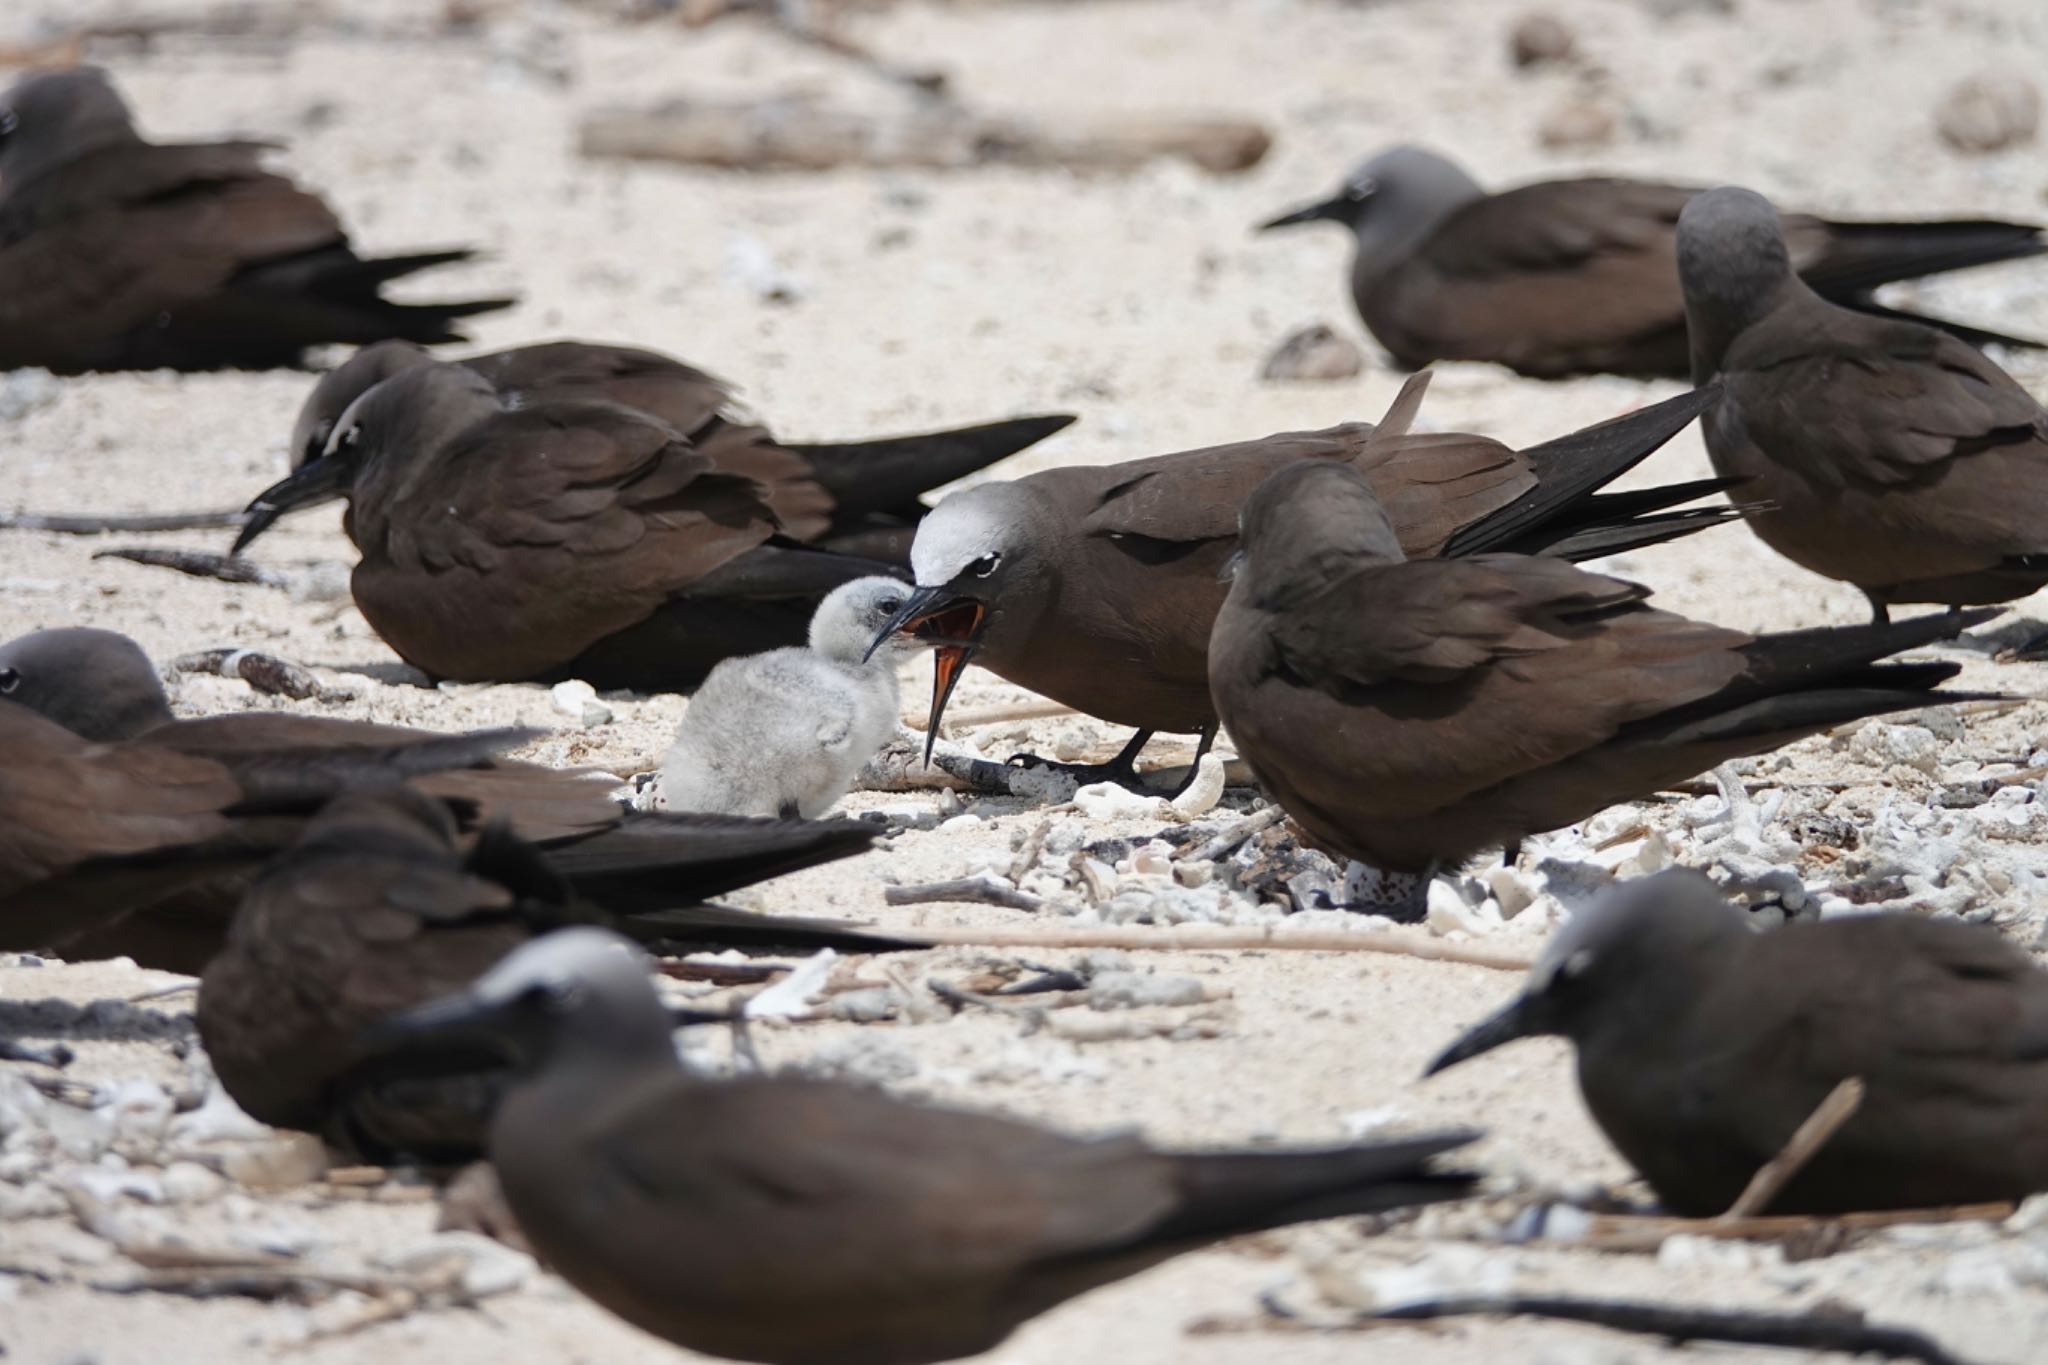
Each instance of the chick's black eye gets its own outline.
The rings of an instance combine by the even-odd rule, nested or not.
[[[992,575],[1000,564],[1000,556],[995,554],[989,554],[980,557],[970,563],[967,571],[977,578],[986,578]]]
[[[12,109],[0,110],[0,142],[4,140],[18,130],[19,122],[18,116]]]
[[[20,684],[21,678],[18,670],[11,667],[0,667],[0,694],[10,694],[16,691]]]

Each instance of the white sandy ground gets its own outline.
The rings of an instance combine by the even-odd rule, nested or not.
[[[1733,19],[1701,5],[1665,21],[1631,0],[1556,3],[1605,75],[1512,75],[1501,36],[1513,7],[1473,0],[1345,5],[1318,0],[895,6],[857,18],[851,31],[902,62],[942,66],[974,100],[1014,109],[1227,111],[1265,119],[1279,136],[1265,164],[1234,180],[1164,164],[1125,179],[1015,172],[757,177],[584,163],[570,147],[574,116],[610,102],[807,88],[855,101],[890,100],[866,75],[742,21],[698,31],[618,23],[597,6],[502,4],[469,36],[428,37],[440,6],[380,0],[287,46],[181,41],[103,53],[154,134],[164,138],[241,131],[290,139],[289,166],[330,195],[371,251],[477,242],[491,259],[417,284],[420,297],[519,290],[523,305],[475,326],[489,346],[565,334],[659,346],[732,378],[779,432],[843,438],[1050,408],[1084,419],[1004,471],[1135,456],[1378,414],[1400,381],[1382,362],[1345,384],[1262,386],[1257,365],[1285,333],[1319,318],[1358,335],[1341,283],[1346,246],[1335,229],[1253,238],[1250,224],[1328,189],[1355,159],[1399,138],[1440,145],[1498,184],[1585,167],[1751,184],[1793,204],[1844,214],[2048,216],[2041,146],[1966,161],[1935,141],[1929,111],[1948,83],[1984,68],[2043,70],[2048,13],[2027,0],[1739,0]],[[995,1014],[761,1028],[764,1060],[877,1078],[899,1093],[987,1106],[1085,1132],[1135,1127],[1164,1143],[1329,1142],[1376,1124],[1487,1126],[1478,1157],[1505,1187],[1640,1194],[1581,1109],[1563,1046],[1531,1042],[1417,1084],[1425,1060],[1516,984],[1502,972],[1361,954],[1138,954],[1137,968],[1199,981],[1227,999],[1139,1011],[1180,1035],[1079,1043]],[[2048,1240],[2023,1228],[1955,1227],[1878,1236],[1837,1257],[1785,1263],[1775,1249],[1669,1244],[1659,1256],[1475,1244],[1497,1204],[1371,1238],[1346,1221],[1248,1239],[1192,1256],[1049,1313],[988,1358],[1004,1362],[1641,1361],[1677,1353],[1586,1328],[1479,1320],[1353,1335],[1187,1331],[1199,1319],[1256,1323],[1260,1293],[1318,1312],[1372,1284],[1389,1295],[1512,1287],[1787,1310],[1835,1301],[1930,1330],[1972,1360],[2035,1360],[2048,1333]],[[1993,918],[2025,942],[2039,933],[2048,848],[2027,781],[1978,812],[1939,805],[1942,791],[2039,760],[2041,706],[1809,742],[1747,769],[1779,857],[1813,884],[1892,877],[1891,897]],[[540,1274],[470,1310],[439,1310],[307,1345],[301,1307],[95,1291],[122,1262],[66,1215],[17,1213],[0,1230],[0,1349],[22,1362],[641,1361],[679,1358]],[[174,685],[182,713],[271,705],[443,727],[564,722],[541,687],[424,689],[349,607],[92,559],[94,540],[0,532],[0,636],[63,623],[128,630],[159,658],[231,643],[302,661],[354,699],[287,704],[213,677]],[[157,511],[238,503],[278,475],[302,375],[0,380],[0,506],[43,511]],[[980,906],[886,907],[880,888],[1001,866],[1037,813],[991,800],[971,828],[907,833],[873,856],[776,882],[747,903],[898,926],[1027,924],[1019,912]],[[1860,597],[1791,568],[1734,527],[1626,560],[1665,605],[1744,628],[1860,620]],[[1485,366],[1440,369],[1425,419],[1528,444],[1676,390],[1609,378],[1541,386]],[[216,1198],[171,1213],[200,1231],[277,1221],[344,1262],[426,1241],[432,1207],[314,1185]],[[682,700],[610,699],[614,722],[543,739],[537,757],[638,772],[658,763]],[[2019,265],[1927,286],[1922,302],[1996,327],[2048,335],[2048,267]],[[0,966],[5,1000],[128,1000],[166,980],[124,964]],[[1546,156],[1533,137],[1542,114],[1584,87],[1623,117],[1620,139],[1596,154]],[[1713,861],[1712,797],[1609,813],[1594,833],[1648,822],[1689,862]],[[168,1044],[81,1040],[73,1074],[89,1081],[184,1075]],[[137,12],[119,0],[15,0],[0,10],[0,43],[84,18]],[[350,557],[332,510],[286,524],[260,550],[273,565]],[[1072,962],[1074,953],[954,950],[904,959],[905,980],[966,982],[991,961]],[[1960,650],[1967,686],[2037,694],[2048,671]],[[4,1209],[46,1208],[55,1169],[35,1159],[4,1168]],[[759,247],[799,286],[795,303],[764,302],[730,262]],[[1532,949],[1552,914],[1548,901],[1502,928],[1472,921],[1491,947]],[[1670,481],[1706,470],[1696,434],[1684,434],[1639,477]],[[975,735],[995,758],[1075,725],[1053,720]],[[1863,826],[1869,858],[1839,853],[1814,813]],[[863,793],[848,808],[933,809],[932,796]],[[963,710],[1018,694],[980,677],[955,702]],[[1158,818],[1102,824],[1093,835],[1150,835]],[[2048,364],[2022,356],[2017,372],[2048,390]],[[153,538],[220,549],[220,534]],[[174,1019],[190,996],[145,1005]]]

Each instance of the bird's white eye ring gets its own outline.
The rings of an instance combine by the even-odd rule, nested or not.
[[[0,667],[0,694],[11,694],[17,690],[22,680],[19,671],[11,667]]]
[[[1594,953],[1589,949],[1582,948],[1568,955],[1560,965],[1560,974],[1566,977],[1573,978],[1581,976],[1591,968],[1595,959]]]
[[[990,553],[980,557],[968,564],[968,572],[978,578],[989,578],[1000,565],[1001,558],[999,554]]]

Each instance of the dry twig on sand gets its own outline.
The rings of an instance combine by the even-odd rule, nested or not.
[[[1766,1313],[1708,1309],[1661,1304],[1538,1296],[1504,1295],[1451,1298],[1408,1304],[1377,1312],[1361,1320],[1361,1325],[1375,1325],[1392,1321],[1428,1321],[1464,1315],[1531,1316],[1579,1322],[1627,1332],[1656,1336],[1675,1343],[1711,1341],[1919,1361],[1927,1365],[1964,1365],[1961,1360],[1915,1329],[1867,1323],[1859,1312]]]
[[[1045,904],[1040,898],[1026,893],[991,874],[938,882],[905,886],[888,886],[884,888],[884,899],[890,905],[901,905],[940,902],[963,902],[987,904],[1030,912],[1042,910]]]
[[[0,529],[26,530],[75,535],[114,533],[137,533],[238,528],[246,522],[248,514],[238,509],[164,514],[115,515],[0,513]]]
[[[1721,1219],[1742,1220],[1762,1213],[1790,1182],[1856,1112],[1864,1097],[1865,1085],[1860,1077],[1849,1077],[1840,1082],[1796,1130],[1782,1151],[1761,1167]]]
[[[1002,929],[934,927],[916,931],[934,945],[1045,950],[1102,948],[1194,952],[1221,951],[1293,951],[1374,953],[1520,972],[1528,971],[1536,959],[1530,954],[1473,948],[1433,939],[1386,933],[1331,931],[1291,931],[1281,926],[1245,927],[1202,925],[1173,926],[1069,927],[1055,926]],[[891,892],[920,891],[927,888],[890,888]]]

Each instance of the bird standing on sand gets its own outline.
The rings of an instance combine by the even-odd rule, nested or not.
[[[521,947],[463,994],[395,1017],[376,1032],[386,1046],[496,1042],[522,1073],[492,1121],[489,1150],[511,1209],[538,1256],[593,1300],[643,1329],[695,1351],[772,1365],[917,1365],[991,1349],[1025,1321],[1067,1299],[1223,1237],[1303,1221],[1457,1198],[1469,1191],[1470,1177],[1429,1172],[1427,1159],[1471,1140],[1467,1132],[1317,1151],[1159,1153],[1135,1138],[1075,1139],[1003,1118],[907,1104],[865,1087],[782,1077],[700,1082],[678,1068],[667,1015],[649,982],[647,960],[614,934],[572,928]]]
[[[1617,178],[1554,180],[1490,195],[1457,164],[1420,147],[1399,145],[1363,163],[1336,196],[1262,224],[1262,231],[1317,221],[1337,221],[1355,234],[1352,294],[1362,321],[1402,366],[1414,368],[1439,360],[1493,361],[1540,379],[1598,372],[1683,378],[1688,372],[1685,315],[1675,271],[1673,233],[1693,188]],[[1830,300],[1879,316],[1913,318],[1874,303],[1874,292],[1885,283],[2048,252],[2048,238],[2039,227],[1998,221],[1838,222],[1795,213],[1782,220],[1798,272]],[[2041,344],[1946,322],[1936,323],[1972,343]]]
[[[1794,273],[1777,214],[1767,200],[1747,190],[1721,187],[1694,198],[1679,220],[1678,251],[1696,375],[1718,378],[1719,395],[1702,417],[1707,449],[1716,468],[1766,504],[1749,523],[1761,539],[1795,564],[1862,589],[1880,623],[1896,603],[1977,604],[2015,599],[2048,584],[2048,411],[1996,364],[1948,334],[1913,321],[1871,316],[1829,302]]]
[[[1463,555],[1502,549],[1580,559],[1664,541],[1718,523],[1727,509],[1663,510],[1726,487],[1713,480],[1614,494],[1596,491],[1644,459],[1694,418],[1708,396],[1691,392],[1521,452],[1479,435],[1408,432],[1428,381],[1426,374],[1410,378],[1378,427],[1362,423],[1114,464],[1047,469],[1012,482],[987,482],[947,498],[921,523],[910,558],[917,588],[893,626],[925,636],[937,647],[929,736],[935,737],[947,701],[969,659],[1011,681],[1102,720],[1138,728],[1122,754],[1105,766],[1061,766],[1086,780],[1141,786],[1133,761],[1154,732],[1201,733],[1204,752],[1216,728],[1206,665],[1211,627],[1226,592],[1217,575],[1237,544],[1239,508],[1268,474],[1301,460],[1347,465],[1363,472],[1394,517],[1401,545],[1410,556]]]
[[[1209,674],[1218,714],[1261,783],[1319,847],[1389,873],[1383,893],[1389,912],[1418,915],[1432,871],[1644,796],[1739,756],[1760,753],[1853,719],[1977,696],[1933,690],[1960,670],[1952,663],[1881,664],[1878,659],[1946,637],[1994,613],[1758,636],[1687,619],[1648,606],[1648,589],[1547,558],[1494,554],[1456,560],[1411,560],[1366,477],[1339,462],[1301,462],[1270,477],[1245,505],[1241,556],[1209,650]]]
[[[905,946],[905,940],[872,935],[831,921],[756,914],[697,903],[759,881],[862,852],[875,838],[873,826],[853,821],[813,822],[633,811],[614,799],[604,776],[493,757],[525,732],[470,754],[459,738],[396,726],[285,712],[244,712],[176,720],[148,657],[125,635],[77,628],[36,632],[0,646],[0,712],[35,712],[69,731],[42,741],[70,761],[126,772],[177,775],[183,785],[169,793],[190,807],[196,831],[174,842],[245,828],[246,857],[229,848],[210,866],[171,863],[124,890],[72,908],[52,899],[46,918],[7,924],[6,943],[19,948],[49,947],[77,959],[129,956],[146,966],[198,975],[219,949],[256,869],[279,848],[291,846],[325,798],[368,782],[384,786],[400,778],[448,804],[467,840],[495,821],[542,849],[549,867],[579,894],[620,913],[662,912],[670,940],[727,946],[832,947],[857,953]],[[312,795],[258,825],[241,820],[239,785],[214,777],[246,771],[259,780],[303,769],[339,775],[311,787]],[[148,834],[147,805],[121,806],[123,786],[105,798],[117,803],[74,832],[80,858],[137,851],[101,825],[136,815],[136,830]],[[48,778],[31,770],[36,760],[26,748],[21,759],[6,758],[6,778],[28,803]],[[459,762],[436,761],[451,744]]]
[[[1513,1001],[1466,1033],[1429,1067],[1435,1073],[1520,1037],[1561,1034],[1575,1044],[1580,1090],[1602,1130],[1673,1212],[1698,1218],[1723,1213],[1838,1084],[1854,1076],[1865,1084],[1860,1105],[1762,1211],[1783,1214],[1832,1214],[1871,1209],[1941,1207],[2025,1198],[2048,1187],[2048,974],[1993,928],[1909,913],[1852,915],[1760,933],[1697,872],[1672,871],[1621,886],[1561,928]]]
[[[298,367],[308,346],[401,338],[428,344],[462,339],[450,324],[463,317],[508,306],[508,299],[405,305],[382,297],[383,284],[428,267],[468,260],[466,249],[365,260],[354,252],[344,229],[324,201],[261,166],[267,143],[154,144],[144,140],[104,70],[81,67],[28,73],[0,97],[0,370],[36,365],[65,374],[96,370]]]
[[[811,625],[809,644],[721,662],[693,695],[662,768],[662,790],[669,809],[763,816],[820,816],[845,794],[863,765],[900,729],[897,668],[925,646],[906,635],[891,635],[878,652],[868,650],[877,633],[901,610],[911,590],[897,578],[878,577],[857,580],[835,590],[822,601]]]

